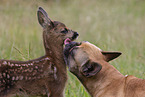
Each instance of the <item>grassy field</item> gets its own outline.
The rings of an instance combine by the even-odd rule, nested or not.
[[[145,79],[145,0],[93,0],[89,1],[85,0],[29,0],[1,0],[0,3],[0,59],[26,60],[36,58],[44,55],[44,50],[42,40],[42,29],[38,23],[37,18],[36,12],[38,8],[38,6],[42,6],[47,12],[49,16],[52,20],[57,20],[62,22],[66,24],[70,28],[78,32],[80,35],[77,41],[84,41],[82,40],[88,41],[96,45],[105,51],[120,51],[123,53],[118,59],[109,63],[115,67],[123,74],[134,75],[137,77]],[[67,86],[65,92],[65,97],[89,97],[88,94],[80,83],[73,75],[69,73],[69,78]]]

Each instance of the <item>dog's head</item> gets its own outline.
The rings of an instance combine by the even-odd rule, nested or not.
[[[78,77],[83,76],[87,77],[91,77],[97,75],[97,74],[102,68],[102,64],[105,62],[107,62],[114,59],[115,58],[116,58],[122,54],[119,52],[107,52],[103,51],[99,48],[92,44],[88,42],[83,42],[79,43],[75,42],[68,42],[70,41],[66,42],[65,41],[64,57],[65,61],[67,64],[69,68],[70,73],[71,72]]]
[[[57,42],[58,45],[63,45],[65,39],[67,39],[67,38],[71,40],[71,41],[77,38],[78,34],[78,33],[69,29],[62,23],[58,21],[52,21],[48,16],[46,12],[43,8],[39,7],[37,13],[39,24],[42,26],[43,30],[43,39],[45,47],[46,49],[48,44],[49,44],[48,41],[50,42],[51,40],[54,44],[54,42]]]

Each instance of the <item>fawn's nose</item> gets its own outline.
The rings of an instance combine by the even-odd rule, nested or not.
[[[74,32],[72,39],[76,39],[79,35],[77,32]]]
[[[74,34],[76,37],[80,35],[76,32],[74,32]]]

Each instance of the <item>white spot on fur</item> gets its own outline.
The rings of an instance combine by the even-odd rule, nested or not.
[[[14,64],[11,64],[11,66],[14,66]]]
[[[23,64],[23,66],[26,66],[26,64]]]
[[[46,60],[50,60],[47,56],[45,59]]]
[[[54,67],[54,78],[57,79],[57,74],[56,76],[57,69],[58,68]]]
[[[8,63],[9,67],[11,65],[9,61]]]
[[[10,77],[8,73],[7,76],[8,80]]]
[[[31,77],[27,78],[30,80],[31,80]]]
[[[35,66],[36,69],[38,69],[38,66]]]
[[[6,77],[6,73],[3,73],[3,76]]]
[[[14,75],[12,78],[13,82],[15,79]]]
[[[25,80],[29,79],[27,78],[29,77],[25,76]]]
[[[5,80],[3,78],[2,82],[5,83]]]
[[[19,78],[20,77],[16,76],[15,80],[18,80]]]
[[[26,70],[29,72],[32,72],[31,68],[30,68]]]
[[[128,75],[125,75],[126,78]]]
[[[2,63],[5,65],[8,63],[5,61]]]
[[[20,66],[17,64],[15,64],[15,66]]]
[[[20,68],[21,69],[23,69],[22,65]]]

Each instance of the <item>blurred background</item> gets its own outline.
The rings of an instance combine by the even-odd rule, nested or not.
[[[61,21],[62,23],[66,24],[67,27],[77,31],[80,35],[77,41],[88,41],[96,45],[100,48],[105,51],[121,51],[123,54],[117,59],[109,63],[120,71],[124,75],[128,74],[129,75],[134,75],[137,77],[144,79],[145,77],[145,0],[0,0],[0,59],[26,60],[33,59],[44,55],[44,51],[42,39],[42,29],[38,22],[37,17],[37,10],[39,6],[43,7],[47,12],[49,17],[53,20]],[[76,77],[69,73],[69,78],[65,92],[65,97],[89,97],[88,93],[85,90]]]

